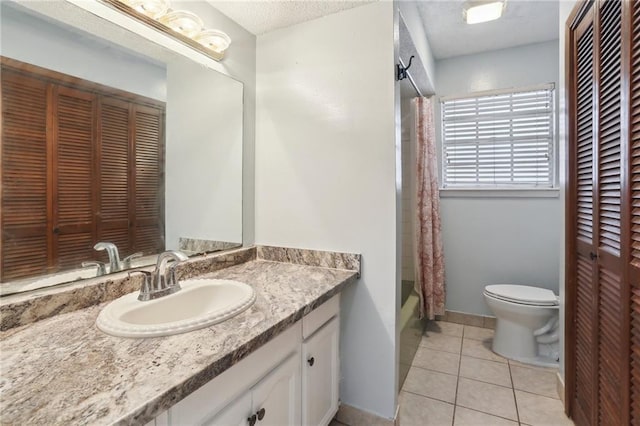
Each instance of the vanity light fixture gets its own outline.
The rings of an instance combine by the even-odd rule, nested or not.
[[[223,59],[225,50],[230,46],[231,39],[227,34],[220,30],[204,28],[204,24],[201,18],[194,13],[187,10],[171,10],[169,0],[100,0],[104,3],[133,18],[170,36],[218,61]]]
[[[463,4],[463,18],[467,24],[475,24],[499,19],[502,15],[506,6],[506,0],[499,1],[491,0],[470,0]]]
[[[195,36],[194,40],[198,42],[204,46],[214,51],[223,52],[227,49],[231,42],[230,37],[225,33],[221,31],[213,29],[208,30],[204,30]]]
[[[131,7],[135,10],[153,19],[157,19],[166,14],[169,9],[170,5],[168,0],[123,0],[123,2]]]
[[[177,11],[172,11],[159,18],[158,21],[162,23],[173,30],[186,36],[186,37],[193,38],[202,31],[204,25],[202,20],[194,13],[184,10],[175,10]]]

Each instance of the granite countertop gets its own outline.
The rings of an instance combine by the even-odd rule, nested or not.
[[[283,331],[313,309],[339,292],[347,283],[355,281],[357,273],[353,271],[261,260],[254,260],[201,276],[242,281],[254,287],[258,298],[250,309],[220,324],[187,333],[158,338],[136,339],[113,337],[100,332],[95,325],[96,317],[105,304],[51,317],[41,321],[0,332],[0,404],[2,424],[135,424],[146,423]]]

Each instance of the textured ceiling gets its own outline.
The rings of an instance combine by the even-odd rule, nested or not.
[[[253,34],[258,35],[277,29],[312,20],[324,16],[369,3],[374,0],[354,0],[350,1],[326,0],[206,0],[213,6]]]
[[[559,0],[508,0],[503,17],[494,21],[472,25],[468,25],[464,22],[462,13],[464,0],[423,0],[417,2],[418,9],[427,34],[435,58],[440,59],[546,41],[558,39],[559,29],[559,4]]]

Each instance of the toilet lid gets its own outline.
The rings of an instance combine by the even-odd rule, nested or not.
[[[497,285],[489,285],[485,287],[485,292],[491,296],[516,303],[522,303],[530,305],[549,306],[553,306],[558,305],[558,300],[555,294],[550,290],[536,287],[528,286],[504,284],[499,284]]]

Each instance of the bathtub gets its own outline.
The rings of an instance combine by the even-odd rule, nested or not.
[[[426,325],[426,320],[419,320],[419,296],[413,289],[414,281],[402,281],[402,303],[400,315],[400,357],[398,389],[401,389],[403,385],[418,348],[420,342]]]

